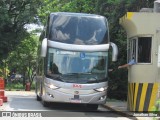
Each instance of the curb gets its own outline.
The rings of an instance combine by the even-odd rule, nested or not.
[[[117,110],[105,104],[106,105],[103,105],[101,106],[113,112],[115,112],[115,113],[120,115],[124,117],[132,118],[133,119],[134,117],[134,120],[139,120],[137,118],[132,115],[128,113],[123,111]]]

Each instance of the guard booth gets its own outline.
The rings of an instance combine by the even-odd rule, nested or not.
[[[159,85],[160,81],[160,1],[155,1],[154,4],[154,8],[144,8],[139,11],[141,12],[127,12],[126,15],[121,18],[120,19],[120,24],[123,26],[127,33],[127,51],[128,61],[129,61],[134,57],[135,60],[137,64],[133,65],[128,68],[128,91],[127,106],[128,110],[133,111],[151,111],[151,109],[154,105],[156,100],[160,97],[160,93],[159,95],[160,89]]]

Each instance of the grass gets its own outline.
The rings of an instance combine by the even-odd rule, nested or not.
[[[16,91],[21,90],[25,90],[26,86],[26,84],[24,87],[22,82],[14,82],[10,84],[6,84],[5,86],[5,90],[9,90]],[[34,90],[35,88],[35,82],[33,82],[31,88],[31,90]]]

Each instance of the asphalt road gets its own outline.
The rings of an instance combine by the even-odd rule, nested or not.
[[[50,107],[43,107],[43,106],[40,101],[37,101],[36,98],[34,91],[5,91],[5,96],[9,97],[8,98],[8,102],[4,103],[3,106],[0,106],[0,111],[6,111],[23,112],[28,111],[33,112],[40,113],[45,117],[66,117],[84,117],[90,120],[98,119],[100,116],[100,119],[105,119],[110,118],[115,119],[119,118],[118,119],[126,120],[130,118],[128,118],[122,117],[113,112],[106,109],[101,106],[100,105],[97,111],[91,111],[86,109],[86,106],[78,104],[51,104]]]

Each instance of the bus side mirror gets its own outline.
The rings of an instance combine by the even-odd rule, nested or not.
[[[117,61],[118,53],[118,49],[117,45],[111,42],[110,43],[110,44],[113,50],[112,51],[112,61]]]
[[[41,51],[41,57],[46,57],[47,49],[47,38],[44,38],[42,42]]]

